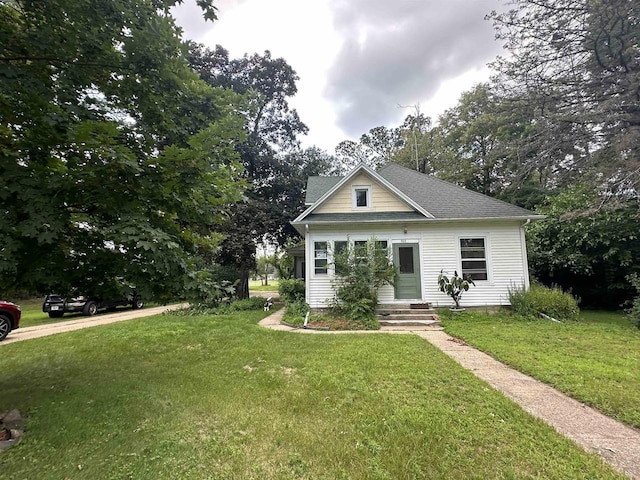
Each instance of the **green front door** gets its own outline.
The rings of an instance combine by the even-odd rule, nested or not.
[[[421,299],[419,249],[418,244],[401,243],[393,245],[393,252],[394,264],[397,270],[395,285],[395,299]]]

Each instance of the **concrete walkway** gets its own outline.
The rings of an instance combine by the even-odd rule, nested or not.
[[[412,326],[401,330],[394,327],[386,327],[378,331],[332,332],[303,329],[296,329],[280,324],[284,308],[259,322],[261,326],[275,330],[317,334],[372,333],[411,333],[422,337],[461,365],[517,403],[527,412],[541,419],[588,451],[595,452],[604,460],[619,471],[634,479],[640,480],[640,431],[627,426],[608,417],[593,408],[588,407],[545,384],[508,367],[482,352],[462,342],[456,341],[439,328],[425,327],[419,330]]]
[[[188,304],[174,304],[174,305],[146,308],[138,310],[128,310],[115,313],[90,317],[86,317],[82,316],[74,320],[64,321],[43,325],[21,328],[11,332],[9,334],[4,341],[0,342],[0,348],[4,345],[20,341],[66,332],[133,319],[156,315],[166,311],[185,307]]]

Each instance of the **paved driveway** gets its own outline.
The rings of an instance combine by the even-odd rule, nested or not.
[[[165,311],[184,307],[188,304],[175,304],[172,305],[140,309],[141,310],[128,310],[115,313],[90,317],[82,317],[74,320],[58,322],[44,325],[21,328],[11,332],[4,341],[0,342],[0,347],[6,344],[66,332],[133,319],[155,315],[162,313]]]

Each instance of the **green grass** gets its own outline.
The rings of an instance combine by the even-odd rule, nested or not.
[[[579,321],[560,324],[544,320],[523,320],[505,313],[493,315],[474,313],[452,316],[446,312],[443,316],[446,332],[460,338],[507,364],[521,371],[555,387],[582,402],[597,408],[606,414],[635,427],[640,427],[640,331],[621,313],[585,311],[581,313]]]
[[[72,317],[68,316],[60,318],[49,318],[48,314],[42,311],[42,305],[45,298],[34,298],[16,302],[21,306],[22,312],[20,324],[22,328],[26,327],[46,324],[69,320]]]
[[[268,285],[263,287],[260,280],[249,280],[249,291],[278,291],[278,280],[269,280]]]
[[[265,312],[242,312],[231,316],[151,317],[1,346],[0,411],[18,407],[28,418],[26,439],[0,455],[2,478],[74,479],[169,478],[194,479],[274,479],[559,478],[623,478],[606,465],[525,412],[423,340],[413,335],[304,335],[267,330],[255,325]]]

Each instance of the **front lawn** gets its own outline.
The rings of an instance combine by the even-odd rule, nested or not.
[[[262,280],[249,280],[249,291],[271,291],[278,292],[279,284],[278,280],[269,280],[267,285],[262,285]]]
[[[180,478],[270,479],[559,478],[623,478],[600,461],[521,409],[420,338],[412,335],[306,335],[262,329],[255,323],[267,313],[259,311],[222,316],[179,317],[172,315],[151,317],[1,346],[0,411],[19,407],[28,417],[28,435],[19,445],[0,454],[0,470],[4,478],[135,479]]]
[[[15,302],[20,305],[22,312],[20,324],[22,328],[26,327],[46,324],[69,320],[68,316],[60,318],[50,318],[47,313],[42,312],[42,307],[44,298],[33,298]]]
[[[610,416],[635,427],[640,427],[640,332],[622,313],[584,311],[580,315],[579,321],[560,324],[545,320],[523,320],[505,313],[492,315],[468,312],[462,315],[451,315],[448,311],[442,315],[447,333],[462,339],[499,360],[560,390],[580,401],[595,407]]]

